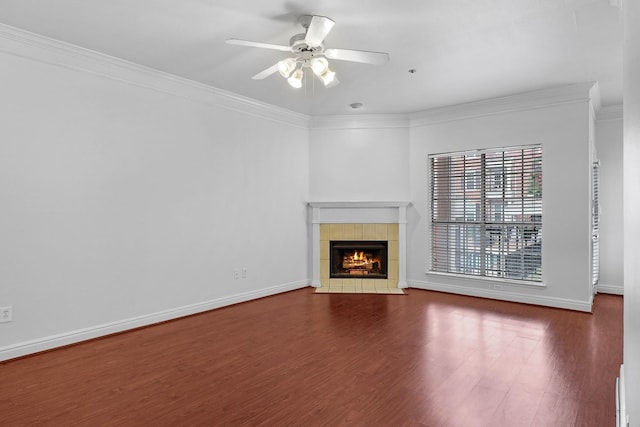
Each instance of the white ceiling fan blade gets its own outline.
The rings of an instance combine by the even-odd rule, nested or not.
[[[236,39],[227,39],[226,42],[228,44],[244,46],[262,48],[277,50],[282,51],[290,52],[291,50],[290,46],[278,45],[258,42]]]
[[[338,49],[326,49],[324,53],[326,57],[332,59],[356,62],[379,65],[389,61],[389,53],[356,50]]]
[[[322,16],[312,16],[311,21],[307,30],[305,38],[305,42],[308,46],[312,47],[316,47],[322,44],[323,41],[335,24],[335,22],[329,18]]]
[[[260,72],[252,77],[253,80],[261,80],[277,72],[278,70],[279,64],[277,63],[272,66]]]

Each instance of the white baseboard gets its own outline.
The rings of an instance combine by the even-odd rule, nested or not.
[[[596,287],[597,292],[600,293],[611,294],[620,295],[624,295],[624,287],[621,285],[599,284]]]
[[[593,298],[589,301],[583,301],[532,295],[528,295],[517,293],[487,289],[475,288],[422,281],[409,281],[409,287],[412,288],[430,290],[457,294],[461,295],[486,298],[514,302],[545,306],[587,312],[592,312]]]
[[[0,361],[7,360],[76,343],[153,324],[199,313],[226,306],[294,290],[309,286],[309,279],[289,283],[224,297],[154,313],[68,332],[11,345],[0,348]]]
[[[626,410],[625,385],[624,364],[622,364],[620,368],[620,372],[619,376],[616,380],[616,427],[628,427],[628,418]]]

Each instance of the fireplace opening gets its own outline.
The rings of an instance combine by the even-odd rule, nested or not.
[[[388,256],[387,241],[330,241],[330,278],[358,278],[387,279],[387,258]]]

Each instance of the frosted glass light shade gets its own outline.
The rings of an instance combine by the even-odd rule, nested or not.
[[[278,62],[278,70],[283,77],[285,78],[289,78],[291,74],[294,70],[296,67],[296,60],[293,58],[287,58]]]
[[[319,58],[315,58],[311,59],[310,64],[313,71],[316,76],[319,76],[325,72],[328,68],[328,61],[323,57],[317,57]]]
[[[323,83],[325,87],[329,87],[336,79],[335,76],[336,76],[335,72],[330,69],[327,67],[325,71],[320,75],[318,75],[318,76]]]
[[[296,88],[300,88],[302,87],[302,83],[303,73],[302,69],[296,69],[293,73],[288,79],[288,83],[293,87]]]

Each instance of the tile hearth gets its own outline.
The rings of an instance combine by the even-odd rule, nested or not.
[[[336,293],[347,294],[393,294],[406,295],[403,289],[397,288],[390,288],[386,287],[372,288],[359,286],[330,286],[326,287],[320,287],[315,289],[315,293],[328,293],[332,294]]]

